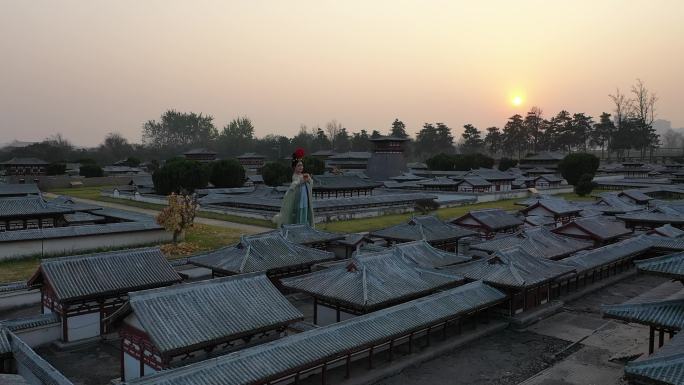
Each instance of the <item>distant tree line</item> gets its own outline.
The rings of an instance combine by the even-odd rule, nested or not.
[[[641,80],[637,80],[627,96],[619,90],[609,96],[614,108],[613,113],[603,112],[597,120],[583,113],[573,113],[563,110],[547,119],[540,108],[533,106],[525,116],[517,114],[509,118],[502,129],[495,127],[489,127],[483,132],[468,123],[464,127],[460,149],[462,153],[486,152],[494,156],[511,156],[519,159],[530,153],[536,153],[542,151],[561,151],[565,152],[584,151],[591,149],[600,149],[602,159],[606,150],[609,159],[612,153],[621,158],[626,150],[638,150],[643,159],[660,145],[660,139],[653,126],[657,97],[649,91]]]
[[[441,122],[424,123],[413,139],[407,132],[406,125],[397,118],[383,131],[363,129],[353,132],[338,121],[332,120],[321,127],[301,125],[297,134],[292,137],[270,134],[259,138],[255,136],[254,123],[247,117],[237,117],[219,129],[212,116],[200,113],[169,110],[163,113],[158,120],[150,120],[142,124],[142,143],[131,143],[119,133],[109,133],[98,147],[90,148],[77,148],[59,134],[27,147],[0,149],[0,161],[15,157],[37,157],[52,163],[78,162],[105,165],[131,159],[130,165],[139,164],[141,159],[154,169],[165,160],[178,156],[189,149],[201,147],[215,150],[220,158],[232,158],[247,152],[255,152],[277,162],[290,155],[295,148],[303,147],[309,154],[321,150],[338,152],[357,151],[369,151],[372,145],[368,140],[384,135],[410,139],[405,145],[407,157],[412,161],[424,161],[437,155],[485,153],[491,157],[520,159],[529,153],[557,150],[567,152],[585,151],[589,149],[598,149],[610,156],[622,157],[627,150],[638,150],[644,158],[660,145],[660,139],[653,128],[657,97],[647,89],[643,81],[637,80],[627,95],[619,90],[609,96],[613,106],[613,111],[603,113],[596,119],[584,113],[571,113],[564,110],[546,118],[541,108],[533,107],[525,115],[515,114],[501,127],[490,127],[483,130],[466,123],[457,143],[450,127]],[[667,143],[684,143],[684,138],[669,135],[664,138]]]

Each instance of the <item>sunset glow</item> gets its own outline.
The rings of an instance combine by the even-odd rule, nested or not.
[[[40,140],[58,131],[81,145],[97,145],[107,132],[116,131],[139,142],[141,124],[171,108],[213,115],[219,128],[237,116],[251,117],[258,137],[272,133],[295,135],[302,123],[312,127],[336,119],[352,132],[364,129],[386,130],[395,118],[405,121],[408,133],[415,134],[426,121],[441,121],[458,131],[468,122],[478,127],[501,126],[511,115],[511,109],[524,110],[532,101],[550,115],[564,109],[596,116],[613,109],[608,96],[618,87],[626,90],[639,77],[659,96],[658,117],[672,121],[674,127],[684,126],[684,111],[679,104],[684,83],[684,46],[681,42],[684,1],[629,2],[617,0],[560,2],[515,1],[470,2],[366,1],[329,2],[313,1],[139,1],[127,0],[104,2],[35,0],[7,2],[0,13],[0,47],[4,56],[0,78],[0,128],[5,140]],[[633,47],[647,47],[648,59],[635,60]]]
[[[511,101],[512,104],[517,107],[522,105],[523,101],[523,98],[520,96],[514,96]]]

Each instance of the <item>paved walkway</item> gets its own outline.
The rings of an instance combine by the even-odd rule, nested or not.
[[[273,230],[273,229],[265,227],[238,223],[215,219],[196,217],[194,222],[198,223],[220,227],[235,229],[245,233],[255,234]],[[160,212],[157,210],[147,209],[123,204],[73,197],[74,201],[93,205],[118,209],[155,216]],[[48,193],[44,196],[51,197],[57,197],[53,194]]]

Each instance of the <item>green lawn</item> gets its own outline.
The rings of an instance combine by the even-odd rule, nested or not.
[[[173,259],[201,252],[216,249],[228,245],[236,243],[242,234],[238,230],[201,224],[195,224],[187,233],[184,241],[176,245],[169,243],[160,246],[169,259]],[[33,257],[34,258],[19,259],[0,262],[0,283],[18,281],[28,279],[36,270],[41,258]]]
[[[375,217],[326,223],[317,226],[328,231],[345,233],[352,232],[359,232],[376,230],[403,222],[412,216],[418,214],[410,213],[397,214]],[[434,212],[437,216],[443,219],[447,219],[460,216],[470,211],[474,210],[490,208],[500,208],[506,210],[515,210],[521,208],[513,203],[522,199],[510,199],[498,201],[474,204],[439,209]]]
[[[410,213],[398,214],[367,218],[325,223],[318,225],[319,228],[329,231],[343,233],[371,231],[398,224],[403,222],[412,216],[418,214]],[[448,219],[458,217],[463,215],[470,211],[491,208],[498,208],[511,211],[521,209],[522,206],[515,205],[515,202],[523,200],[522,198],[492,202],[469,204],[447,208],[441,208],[434,212],[440,219]],[[564,198],[573,201],[592,201],[596,199],[592,196],[581,197],[574,193],[557,194],[555,196]]]

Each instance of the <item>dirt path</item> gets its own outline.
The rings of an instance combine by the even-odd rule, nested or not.
[[[226,228],[236,229],[242,232],[249,233],[260,233],[272,230],[271,228],[238,223],[215,219],[196,217],[194,222],[198,223],[215,226]],[[72,197],[74,201],[93,205],[118,209],[140,213],[155,216],[159,213],[159,211],[121,204],[82,198]],[[44,194],[49,197],[54,197],[54,194]]]

